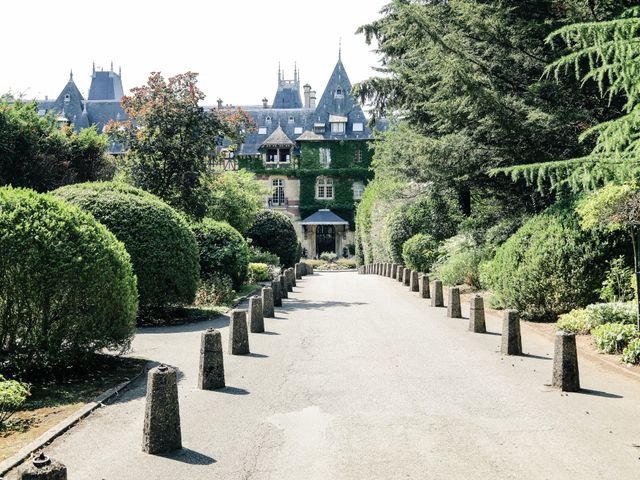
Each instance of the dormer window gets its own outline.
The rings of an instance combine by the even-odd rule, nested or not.
[[[64,98],[64,102],[68,102],[66,103],[70,102],[70,94],[65,94]]]
[[[314,123],[314,133],[319,134],[321,134],[325,132],[325,124],[323,123]]]
[[[335,92],[335,98],[344,98],[344,92],[342,88],[340,87],[338,87]]]
[[[289,124],[293,124],[295,123],[295,119],[294,116],[289,116],[288,121]]]
[[[353,125],[352,130],[353,128],[353,132],[363,132],[364,130],[364,126],[363,122],[354,122]]]
[[[265,127],[260,127],[258,131],[258,134],[261,135],[266,135],[267,133],[267,128]]]
[[[331,125],[331,134],[344,134],[346,130],[346,125],[348,118],[344,116],[338,115],[330,115],[329,121]]]
[[[271,116],[267,116],[265,120],[265,123],[269,124],[273,121],[272,120]]]
[[[336,123],[331,123],[331,132],[335,134],[343,134],[345,133],[345,129],[346,123],[340,122],[334,122]]]

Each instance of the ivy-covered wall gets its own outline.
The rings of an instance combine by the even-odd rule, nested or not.
[[[355,230],[354,217],[356,200],[353,199],[353,191],[352,186],[355,181],[361,181],[366,185],[374,175],[370,168],[373,153],[370,147],[371,142],[366,140],[344,140],[342,141],[323,141],[303,142],[301,149],[301,155],[299,165],[300,189],[300,214],[303,219],[322,208],[329,208],[335,213],[349,222],[351,230]],[[319,175],[333,178],[334,200],[316,200],[315,195],[316,179]],[[329,169],[322,167],[320,160],[320,148],[328,148],[331,152],[331,161]],[[359,149],[361,157],[357,161],[356,153]]]

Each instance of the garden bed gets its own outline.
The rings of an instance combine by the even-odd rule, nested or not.
[[[93,362],[88,362],[82,369],[78,368],[31,380],[31,394],[24,405],[8,422],[7,428],[0,432],[0,461],[6,459],[73,414],[102,393],[138,375],[144,367],[146,360],[97,354]]]

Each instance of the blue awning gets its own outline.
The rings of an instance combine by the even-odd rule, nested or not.
[[[343,219],[328,209],[319,209],[319,210],[305,219],[299,222],[302,225],[348,225],[348,222]]]

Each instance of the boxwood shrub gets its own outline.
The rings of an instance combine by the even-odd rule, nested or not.
[[[55,196],[90,213],[110,230],[125,246],[131,257],[138,281],[141,308],[160,308],[172,305],[189,304],[194,300],[199,277],[199,260],[197,244],[186,220],[171,207],[157,197],[137,188],[114,182],[78,184],[64,187],[52,192]]]
[[[0,369],[5,372],[23,372],[75,364],[84,360],[92,354],[105,348],[124,350],[129,346],[135,327],[137,304],[136,280],[129,255],[120,241],[94,218],[79,209],[46,195],[36,194],[31,190],[0,188],[0,305]]]
[[[429,272],[438,255],[438,244],[432,236],[427,234],[417,234],[412,237],[403,244],[402,249],[402,257],[404,261],[404,265],[413,270],[425,273]]]
[[[201,278],[206,280],[218,275],[226,275],[231,279],[234,289],[238,290],[247,278],[250,253],[247,243],[241,234],[234,228],[228,224],[229,223],[206,219],[192,226],[199,249],[200,256]]]
[[[256,216],[254,223],[247,233],[248,238],[252,239],[252,244],[278,256],[280,260],[281,265],[285,267],[293,267],[297,260],[297,254],[298,242],[295,230],[291,221],[287,216],[280,212],[269,210],[262,210]]]
[[[497,250],[494,259],[481,266],[481,283],[493,290],[503,307],[517,308],[526,319],[542,321],[554,321],[558,315],[597,301],[597,293],[606,274],[607,260],[621,253],[621,239],[601,231],[593,230],[587,231],[581,230],[572,202],[567,201],[557,204],[529,220]]]

